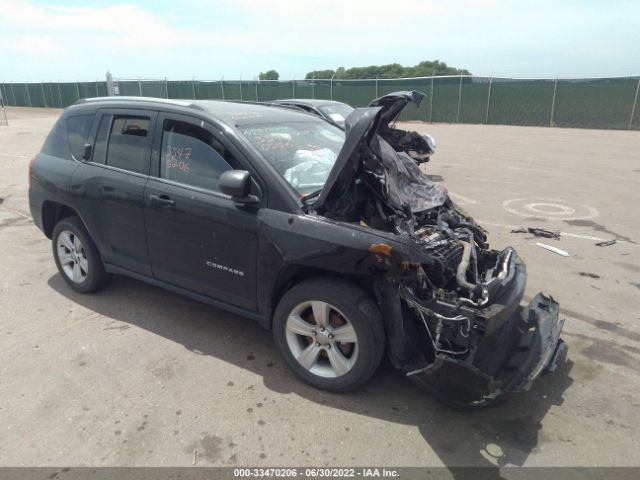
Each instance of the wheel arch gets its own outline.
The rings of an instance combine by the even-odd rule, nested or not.
[[[79,213],[73,208],[58,202],[47,200],[42,204],[42,224],[43,230],[47,238],[51,239],[53,231],[57,223],[58,223],[65,218],[76,216],[80,217]]]
[[[301,265],[290,265],[280,272],[274,284],[271,297],[271,313],[268,320],[268,328],[271,329],[273,322],[273,314],[278,304],[284,295],[294,286],[304,281],[314,278],[330,278],[351,283],[365,291],[365,292],[377,306],[379,303],[374,287],[374,279],[365,275],[361,275],[339,274],[333,271]]]

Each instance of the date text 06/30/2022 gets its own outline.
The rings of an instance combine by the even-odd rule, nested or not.
[[[243,478],[297,477],[311,478],[397,478],[400,476],[398,471],[390,468],[318,468],[309,467],[305,468],[237,468],[233,470],[234,477]]]

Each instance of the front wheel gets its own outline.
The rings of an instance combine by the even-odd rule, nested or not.
[[[63,278],[72,289],[80,293],[89,293],[94,292],[104,287],[110,279],[110,275],[105,272],[99,253],[96,247],[79,217],[69,217],[60,221],[54,228],[52,236],[52,245],[54,258],[58,269]]]
[[[364,291],[352,284],[339,280],[320,278],[305,281],[295,286],[281,298],[274,315],[273,332],[275,342],[289,367],[305,382],[322,389],[339,392],[353,389],[365,383],[373,374],[381,361],[384,350],[385,340],[380,312],[373,301]]]

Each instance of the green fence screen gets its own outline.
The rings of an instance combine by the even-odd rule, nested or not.
[[[584,79],[522,79],[464,76],[442,76],[421,78],[344,80],[332,79],[295,80],[288,81],[224,80],[213,81],[189,80],[170,81],[164,80],[122,79],[117,81],[118,95],[186,99],[207,99],[251,101],[269,101],[288,98],[308,98],[341,101],[356,107],[366,106],[374,98],[399,90],[418,90],[428,94],[420,107],[408,106],[400,119],[447,123],[492,124],[610,129],[640,129],[640,107],[639,103],[640,77]],[[83,98],[106,96],[108,91],[107,82],[82,82],[50,83],[0,83],[0,91],[6,106],[52,107],[59,108],[68,106]]]
[[[49,108],[63,108],[70,105],[83,98],[99,97],[107,95],[107,87],[106,82],[74,82],[62,83],[45,82],[41,83],[0,83],[0,91],[5,105],[12,106],[40,107]]]

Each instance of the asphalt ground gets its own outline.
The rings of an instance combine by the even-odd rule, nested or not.
[[[60,110],[8,108],[9,126],[0,126],[0,466],[90,465],[201,466],[211,465],[316,466],[332,465],[451,466],[637,466],[640,437],[640,213],[640,132],[583,130],[495,126],[410,124],[410,128],[432,133],[439,149],[426,169],[434,180],[444,182],[454,199],[488,229],[493,247],[515,246],[528,265],[527,300],[542,290],[558,300],[566,322],[563,337],[569,345],[568,361],[555,373],[540,378],[529,392],[515,395],[499,407],[472,413],[453,412],[416,388],[386,362],[364,388],[341,396],[320,391],[299,382],[286,368],[267,333],[254,322],[125,277],[116,277],[107,289],[95,295],[76,295],[60,278],[52,258],[50,243],[31,221],[27,201],[27,163],[38,150]],[[538,227],[563,232],[559,241],[510,231],[516,227]],[[570,255],[566,258],[536,246],[536,241],[563,249]],[[614,245],[598,248],[597,241],[618,239]]]

